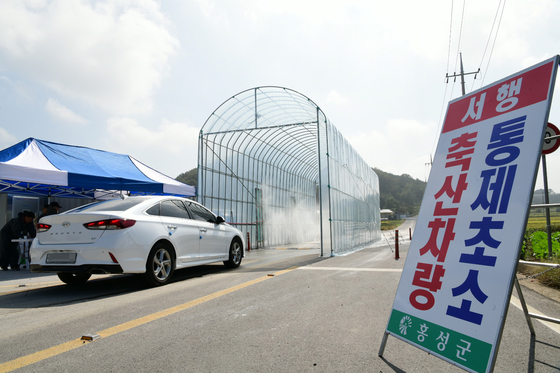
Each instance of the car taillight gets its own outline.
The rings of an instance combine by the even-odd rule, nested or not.
[[[113,262],[118,264],[118,262],[115,256],[110,252],[109,253],[109,254]]]
[[[130,219],[106,219],[104,220],[96,221],[82,224],[85,228],[95,230],[110,230],[123,229],[128,228],[132,226],[136,223],[136,220]]]
[[[48,231],[51,227],[51,225],[46,224],[42,223],[38,223],[37,226],[37,232],[39,233]]]

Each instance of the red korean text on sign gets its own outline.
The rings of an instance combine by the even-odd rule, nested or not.
[[[433,214],[434,219],[428,223],[431,233],[427,243],[419,251],[420,255],[425,257],[425,261],[431,261],[432,256],[438,263],[444,263],[450,243],[455,239],[454,227],[462,195],[467,187],[466,177],[470,166],[471,159],[476,143],[477,132],[471,133],[466,132],[452,139],[446,159],[445,169],[450,172],[457,167],[462,173],[455,177],[451,174],[446,176],[440,189],[433,197],[436,201]],[[443,264],[433,264],[425,262],[418,262],[412,283],[416,288],[409,296],[409,302],[415,308],[422,311],[427,311],[435,305],[435,293],[441,289],[442,281],[445,271]],[[447,204],[441,199],[446,199]]]
[[[442,133],[446,133],[472,124],[479,121],[489,119],[500,115],[512,109],[519,109],[546,100],[548,96],[549,84],[554,64],[555,63],[551,62],[520,75],[516,76],[509,81],[503,82],[493,86],[483,91],[472,94],[449,105],[448,112],[443,127]]]

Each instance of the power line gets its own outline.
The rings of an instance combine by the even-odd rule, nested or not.
[[[437,130],[435,134],[434,140],[432,146],[432,153],[434,152],[439,133],[440,132],[443,115],[445,108],[445,104],[448,100],[447,99],[447,93],[448,85],[446,84],[442,102],[440,113],[440,117],[438,122],[440,125]],[[451,3],[450,21],[449,32],[448,45],[447,62],[446,71],[449,71],[449,65],[451,49],[452,40],[453,20],[454,5],[454,1],[452,0]],[[431,166],[431,160],[430,163]]]
[[[502,3],[502,0],[500,0],[500,1],[496,10],[496,13],[493,22],[488,38],[479,66],[479,69],[482,65],[491,40],[493,34],[495,25],[496,25],[496,21],[498,17],[499,10]],[[474,88],[474,82],[475,84],[474,80],[471,89],[472,91]]]
[[[463,5],[461,13],[461,21],[459,31],[459,35],[457,47],[457,51],[455,63],[455,71],[457,71],[457,65],[459,61],[460,57],[460,53],[462,40],[462,34],[464,21],[466,2],[466,0],[463,0]],[[455,85],[453,85],[451,91],[450,96],[452,96]]]
[[[465,14],[466,0],[463,0],[463,5],[461,15],[461,19],[457,49],[457,58],[455,62],[455,67],[457,67],[457,63],[460,63],[460,74],[455,73],[451,75],[446,72],[446,82],[447,84],[450,78],[454,78],[454,83],[456,82],[456,77],[461,76],[462,95],[466,95],[464,77],[466,75],[475,74],[475,81],[478,73],[479,74],[493,34],[494,34],[492,45],[486,66],[485,72],[482,78],[481,86],[483,86],[484,81],[487,74],[497,39],[498,34],[506,3],[507,0],[500,0],[496,12],[490,33],[478,68],[476,72],[465,73],[463,69],[462,54],[460,51],[461,47],[462,35],[464,18]],[[447,96],[448,88],[446,84],[439,121],[440,124],[436,133],[432,147],[432,153],[435,152],[435,148],[440,131],[443,124],[442,121],[446,101],[448,101]],[[454,1],[453,0],[451,2],[451,8],[449,34],[448,42],[447,71],[449,71],[449,65],[452,40]],[[425,164],[431,167],[432,161],[430,153],[430,162]],[[449,96],[452,98],[454,85],[453,85]],[[475,82],[473,81],[471,91],[473,90]],[[497,27],[496,24],[496,20],[498,20]]]
[[[486,75],[489,69],[489,65],[492,57],[493,52],[497,38],[502,18],[503,18],[503,14],[505,7],[506,0],[504,0],[497,28],[496,27],[496,32],[494,36],[494,40],[492,46],[491,52],[490,53],[485,71],[485,74],[484,74],[482,79],[481,86],[483,86]],[[497,13],[499,11],[499,7],[501,3],[501,1],[499,2]]]
[[[451,47],[452,37],[453,17],[453,1],[451,1],[451,11],[450,20],[449,33],[448,44],[447,63],[446,70],[449,71],[449,66]]]
[[[463,70],[462,57],[460,52],[462,37],[463,26],[465,14],[466,0],[463,0],[463,4],[461,14],[461,21],[460,25],[458,42],[457,51],[458,58],[460,61],[460,67],[462,83],[462,91],[463,95],[465,94],[464,81],[464,75],[466,75]],[[434,153],[437,140],[439,137],[440,130],[443,123],[442,124],[443,113],[445,109],[445,104],[447,100],[447,95],[448,87],[446,83],[445,92],[444,92],[441,110],[440,109],[440,114],[438,130],[436,131],[432,148],[432,153]],[[451,2],[450,24],[449,28],[448,49],[447,64],[446,68],[449,72],[449,64],[451,49],[452,40],[453,22],[453,18],[454,4],[453,0]],[[456,74],[450,75],[446,73],[447,84],[448,83],[449,77],[454,77],[459,76]],[[432,158],[430,153],[430,162],[425,164],[431,166],[432,162]],[[450,96],[452,96],[454,84],[451,90]],[[457,60],[456,58],[455,66],[457,66]],[[477,74],[480,70],[478,68]],[[475,77],[476,80],[476,74]]]

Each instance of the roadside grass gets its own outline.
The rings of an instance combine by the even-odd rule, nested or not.
[[[527,229],[541,229],[545,231],[546,231],[546,217],[541,214],[537,215],[535,215],[531,214],[528,221],[527,225]],[[560,214],[554,215],[556,216],[551,216],[551,226],[556,226],[560,227]]]
[[[548,259],[548,238],[546,235],[546,218],[544,212],[537,212],[531,211],[528,221],[525,235],[523,249],[521,255],[522,260],[556,264],[560,264],[560,228],[560,212],[551,212],[550,223],[551,227],[553,248],[553,257]],[[537,277],[541,283],[549,287],[560,290],[560,268],[555,268],[542,274]],[[519,269],[524,275],[531,276],[546,271],[548,267],[520,265]]]
[[[555,289],[560,290],[560,268],[556,268],[549,271],[539,276],[540,278],[541,283],[545,285]],[[550,261],[551,263],[560,264],[560,260],[557,258],[554,260]]]
[[[384,220],[386,221],[381,221],[381,230],[394,230],[404,222],[404,220]]]

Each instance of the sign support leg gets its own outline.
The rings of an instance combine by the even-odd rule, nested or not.
[[[514,283],[522,306],[529,329],[530,329],[531,335],[535,335],[535,331],[533,326],[532,321],[529,315],[528,309],[519,283],[517,278],[516,277]]]
[[[384,352],[384,351],[387,341],[389,334],[388,332],[385,332],[383,337],[382,341],[378,355],[380,357],[382,357]]]

